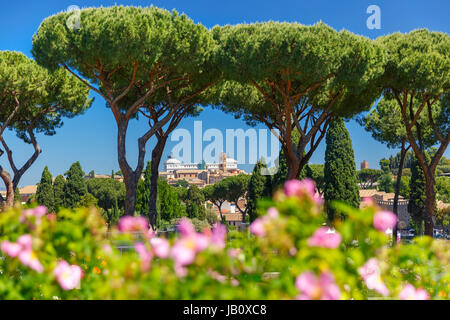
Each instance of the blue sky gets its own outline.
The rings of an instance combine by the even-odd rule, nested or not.
[[[328,0],[305,1],[301,0],[256,1],[234,0],[221,1],[205,0],[125,1],[81,1],[77,0],[27,1],[14,1],[2,1],[0,13],[0,50],[14,50],[23,52],[30,57],[31,40],[40,23],[45,17],[67,9],[72,4],[80,7],[99,6],[108,6],[116,4],[148,6],[152,5],[185,13],[195,21],[203,24],[209,28],[217,24],[221,25],[272,20],[279,21],[295,21],[305,24],[312,24],[320,20],[338,30],[344,29],[373,38],[396,31],[405,32],[424,27],[434,31],[449,32],[449,24],[450,0],[430,0],[426,1],[402,0],[391,1],[371,0]],[[85,114],[73,119],[67,119],[63,127],[57,130],[57,134],[51,137],[39,135],[38,140],[43,150],[42,154],[21,180],[20,186],[35,184],[39,180],[44,166],[47,164],[53,176],[64,173],[74,161],[80,160],[85,173],[94,170],[99,173],[110,173],[112,169],[118,170],[116,146],[116,129],[112,115],[101,98],[97,96],[93,106]],[[380,159],[396,152],[376,141],[355,122],[351,120],[347,125],[352,139],[357,168],[362,160],[368,160],[371,168],[377,168]],[[209,128],[216,128],[222,131],[225,137],[225,129],[248,128],[243,121],[218,111],[207,108],[198,118],[186,118],[178,126],[193,132],[193,122],[201,119],[204,131]],[[135,165],[137,156],[137,137],[147,129],[145,121],[133,121],[130,126],[128,137],[127,154],[131,164]],[[32,153],[32,147],[17,139],[13,133],[7,132],[5,136],[13,151],[17,164],[23,163]],[[370,14],[365,12],[369,5],[378,5],[381,10],[381,30],[367,29],[366,21]],[[322,142],[311,159],[311,163],[324,163],[325,142]],[[169,152],[177,142],[168,141],[162,162],[166,159]],[[154,141],[150,141],[147,146],[148,150],[146,159],[149,159]],[[0,162],[9,171],[9,166],[4,155]],[[245,170],[250,171],[252,166],[244,166]],[[257,125],[256,129],[265,127]],[[446,156],[450,153],[447,149]]]

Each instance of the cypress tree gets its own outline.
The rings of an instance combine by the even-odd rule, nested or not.
[[[426,196],[425,181],[425,176],[419,162],[415,156],[414,157],[411,168],[410,191],[410,196],[408,206],[408,211],[410,214],[412,220],[410,225],[415,229],[416,233],[421,235],[423,233],[422,224],[423,226],[425,207]],[[428,154],[429,153],[425,153],[427,162],[429,162],[430,158]]]
[[[54,204],[54,209],[57,210],[60,208],[64,207],[65,202],[64,199],[64,189],[66,182],[65,178],[61,175],[57,175],[53,183]]]
[[[18,188],[16,186],[14,194],[14,203],[16,203],[21,204],[22,201],[21,200],[20,192]]]
[[[73,208],[77,206],[78,203],[81,199],[87,192],[87,187],[86,182],[84,178],[85,173],[82,170],[81,164],[77,161],[71,165],[70,169],[65,173],[67,180],[64,189],[65,206],[69,208]]]
[[[192,219],[192,218],[196,218],[200,220],[206,220],[206,211],[204,205],[205,200],[204,196],[200,190],[196,185],[191,185],[187,191],[186,202],[186,212],[188,217]]]
[[[355,162],[354,161],[354,153],[351,140],[342,118],[336,118],[331,122],[326,135],[326,145],[324,175],[325,176],[324,187],[324,195],[327,206],[328,219],[332,221],[338,212],[329,205],[331,201],[342,201],[358,209],[360,202]]]
[[[41,179],[38,185],[36,193],[36,200],[38,204],[47,207],[49,212],[54,212],[54,198],[53,185],[52,176],[46,165],[42,174]]]
[[[264,161],[265,160],[261,160],[256,163],[253,170],[251,178],[249,183],[247,197],[247,212],[249,216],[250,222],[253,222],[257,217],[257,201],[263,197],[271,196],[267,194],[268,192],[268,179],[270,179],[270,176],[260,174],[262,169],[267,167]]]

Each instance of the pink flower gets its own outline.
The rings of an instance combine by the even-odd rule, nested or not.
[[[1,242],[1,251],[7,254],[11,257],[17,257],[22,250],[22,246],[20,244],[11,242],[5,240]]]
[[[22,223],[26,223],[30,228],[31,229],[32,229],[36,226],[33,224],[39,225],[41,221],[41,219],[47,212],[47,208],[44,206],[39,206],[33,209],[27,209],[22,211],[19,220]]]
[[[211,243],[218,247],[219,248],[224,248],[225,246],[225,242],[227,231],[226,227],[223,224],[217,223],[217,225],[213,228],[211,236]]]
[[[41,218],[46,215],[47,211],[47,208],[44,206],[39,206],[35,208],[34,209],[34,214],[37,218]]]
[[[22,250],[31,250],[32,246],[32,236],[28,234],[27,234],[20,236],[17,241],[17,242],[22,248]]]
[[[120,219],[118,224],[118,228],[120,232],[136,232],[141,231],[145,233],[147,233],[148,229],[148,223],[146,219],[144,217],[140,216],[136,217],[130,216],[125,216]]]
[[[194,261],[196,253],[195,250],[195,243],[194,243],[190,240],[184,239],[180,239],[175,242],[170,252],[170,256],[174,259],[175,263],[175,265],[179,266],[183,266],[191,264]]]
[[[314,197],[315,193],[315,186],[314,181],[308,178],[307,178],[300,181],[295,179],[287,181],[284,186],[284,191],[287,197],[288,196],[300,196],[305,194],[311,196],[309,197]]]
[[[323,247],[327,248],[334,249],[338,247],[342,239],[341,235],[337,232],[330,229],[326,227],[322,227],[318,229],[317,229],[312,236],[308,240],[308,245],[311,247]]]
[[[17,242],[13,243],[8,241],[2,241],[1,246],[1,250],[13,258],[18,257],[22,264],[31,268],[39,273],[43,273],[43,267],[39,261],[36,255],[32,249],[32,238],[30,234],[25,234],[18,238]]]
[[[398,297],[402,300],[429,300],[429,295],[427,291],[421,288],[417,289],[412,285],[408,283],[407,283],[400,293]]]
[[[363,197],[362,201],[364,205],[369,206],[373,206],[374,204],[372,197]]]
[[[18,257],[22,264],[23,264],[29,267],[39,273],[43,273],[43,267],[39,261],[36,255],[31,249],[28,249],[20,252]]]
[[[193,225],[188,219],[184,218],[181,218],[178,225],[178,230],[182,236],[188,236],[193,234],[194,232],[195,234],[195,229]]]
[[[251,233],[258,237],[263,237],[267,234],[266,233],[264,225],[262,218],[258,218],[254,220],[250,226],[249,229]]]
[[[359,274],[360,274],[365,282],[366,286],[370,289],[376,291],[384,296],[389,295],[389,291],[383,282],[381,278],[381,273],[378,262],[375,258],[370,258],[364,265],[358,269]]]
[[[269,216],[271,219],[275,219],[279,217],[279,213],[277,209],[273,207],[270,207],[267,211],[268,218]]]
[[[78,287],[80,285],[80,281],[82,274],[82,270],[79,266],[75,265],[70,265],[62,259],[54,270],[53,273],[56,277],[60,285],[63,290],[71,290]]]
[[[296,288],[300,291],[300,295],[296,299],[303,300],[338,300],[341,296],[340,288],[336,285],[335,280],[332,274],[328,272],[325,272],[320,275],[320,277],[316,277],[314,273],[310,271],[306,271],[298,276],[296,280]]]
[[[374,227],[378,230],[384,232],[388,231],[388,229],[393,230],[397,222],[397,218],[395,214],[389,211],[380,211],[375,214],[373,220]]]
[[[146,271],[149,268],[152,257],[152,253],[146,248],[144,244],[139,242],[135,244],[135,249],[138,254],[139,254],[142,264],[142,270]]]
[[[170,245],[167,239],[161,238],[151,238],[149,241],[154,251],[156,256],[163,259],[167,258],[169,255],[170,249]]]

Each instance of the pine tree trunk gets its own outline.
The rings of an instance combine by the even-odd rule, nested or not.
[[[401,150],[401,154],[399,166],[397,174],[397,179],[395,188],[395,192],[393,206],[393,212],[397,217],[398,219],[398,202],[400,189],[402,174],[404,163],[405,156],[406,154],[405,141],[403,141],[402,144]],[[394,244],[395,244],[397,240],[398,220],[393,231],[393,236]]]
[[[436,196],[434,188],[435,188],[434,176],[429,172],[425,174],[426,180],[426,191],[425,212],[424,217],[425,231],[425,235],[433,237],[433,233],[434,225],[432,218],[434,216]]]
[[[167,136],[163,136],[158,139],[158,141],[156,145],[152,152],[151,169],[152,174],[151,175],[151,182],[149,202],[148,207],[149,205],[148,219],[154,231],[156,227],[157,209],[157,196],[158,188],[159,170],[159,166],[162,154],[167,140]]]
[[[14,203],[14,190],[13,185],[10,174],[1,166],[0,167],[0,178],[4,181],[6,188],[6,200],[3,205],[5,210],[6,209],[13,207]]]

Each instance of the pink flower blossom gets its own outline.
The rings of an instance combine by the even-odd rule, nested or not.
[[[1,246],[1,250],[13,258],[18,257],[22,264],[31,268],[39,273],[43,273],[43,267],[39,261],[36,255],[32,249],[32,238],[30,234],[25,234],[18,238],[17,242],[2,241]]]
[[[213,228],[211,236],[211,243],[215,245],[215,246],[219,248],[223,248],[225,247],[225,243],[227,231],[226,227],[223,224],[217,223],[215,227]]]
[[[142,266],[142,270],[147,271],[150,265],[151,260],[153,256],[151,252],[151,251],[148,250],[144,244],[139,242],[135,244],[135,249],[136,251],[139,255],[141,260]]]
[[[62,289],[65,290],[71,290],[77,288],[80,284],[82,274],[82,270],[79,266],[75,265],[69,265],[65,260],[61,260],[53,272]]]
[[[327,272],[323,272],[320,277],[316,277],[314,273],[310,271],[306,271],[298,276],[296,280],[296,288],[300,291],[300,295],[297,296],[297,299],[302,300],[338,300],[341,296],[340,288],[336,285],[334,277],[331,273]]]
[[[167,258],[169,255],[170,249],[170,245],[167,239],[161,238],[151,238],[149,241],[154,251],[156,256],[163,259]]]
[[[383,282],[381,278],[381,273],[378,262],[375,258],[370,258],[364,265],[358,269],[359,274],[361,275],[366,285],[369,289],[374,290],[379,293],[385,296],[389,295],[389,291]]]
[[[34,214],[37,218],[41,218],[46,215],[47,211],[47,208],[44,206],[39,206],[35,208],[34,209]]]
[[[336,231],[332,231],[327,227],[320,227],[320,228],[316,230],[312,236],[308,240],[308,245],[311,247],[322,247],[327,248],[334,249],[338,247],[342,239],[341,235],[337,232]]]
[[[32,246],[32,237],[30,234],[27,234],[20,236],[17,241],[17,242],[22,248],[22,250],[31,250]]]
[[[267,211],[267,216],[271,218],[272,219],[277,219],[279,217],[279,213],[277,209],[273,207],[270,207]]]
[[[259,237],[264,237],[266,234],[266,232],[262,218],[256,218],[251,224],[249,228],[250,232],[256,236]]]
[[[184,218],[181,218],[178,225],[178,230],[182,236],[187,236],[191,235],[195,233],[195,229],[193,225],[188,219]]]
[[[120,219],[118,224],[118,228],[120,232],[135,232],[142,231],[147,234],[148,228],[148,223],[146,219],[144,217],[140,216],[136,217],[130,216],[125,216]]]
[[[21,245],[17,243],[11,242],[5,240],[1,242],[1,251],[7,254],[11,257],[17,257],[22,250],[22,246]]]
[[[375,214],[373,220],[374,227],[378,230],[384,232],[388,231],[388,229],[393,230],[397,222],[397,218],[395,214],[389,211],[380,211]]]
[[[300,196],[305,194],[311,197],[314,197],[315,193],[315,186],[314,181],[308,178],[307,178],[300,181],[295,179],[287,181],[284,186],[284,191],[287,197],[288,196]]]
[[[398,297],[402,300],[429,300],[429,295],[427,291],[421,288],[415,289],[415,288],[412,284],[407,283],[400,293]]]
[[[364,205],[368,206],[372,206],[374,205],[374,201],[373,201],[372,197],[363,197],[362,201]]]
[[[195,250],[195,243],[194,243],[189,239],[180,239],[175,242],[170,252],[170,256],[174,259],[175,263],[175,265],[182,266],[188,265],[192,263],[194,261],[196,253]]]
[[[43,267],[39,261],[36,255],[31,249],[27,249],[20,252],[18,257],[22,264],[23,264],[29,267],[39,273],[43,273]]]
[[[47,212],[47,208],[44,206],[39,206],[33,209],[27,209],[22,211],[19,220],[22,223],[26,223],[32,230],[35,226],[36,225],[34,224],[39,225],[41,221],[41,219]]]

